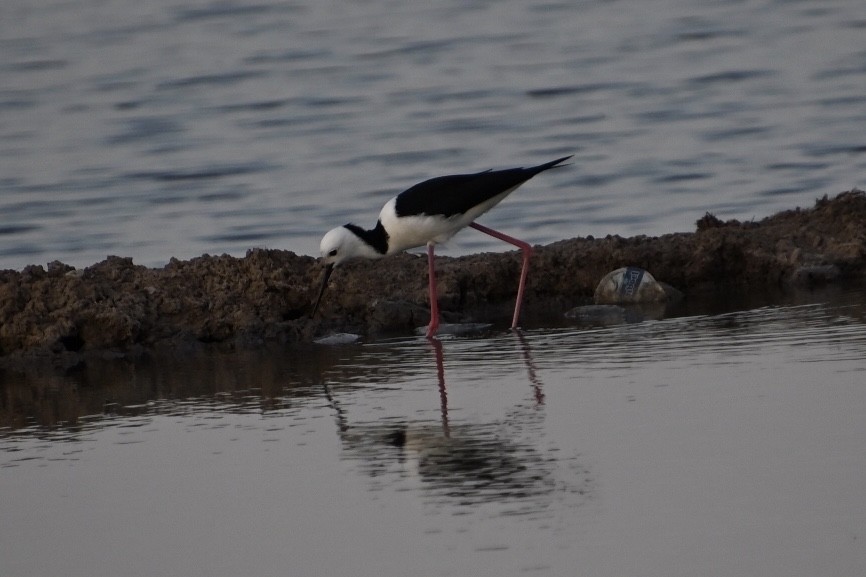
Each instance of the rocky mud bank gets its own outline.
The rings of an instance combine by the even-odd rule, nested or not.
[[[237,348],[308,342],[333,332],[352,332],[370,336],[411,332],[428,322],[426,258],[405,254],[377,261],[349,263],[335,272],[318,314],[309,317],[322,272],[315,258],[286,251],[255,249],[242,258],[206,255],[186,261],[175,260],[159,270],[135,265],[131,259],[114,256],[81,270],[59,262],[0,272],[0,367],[11,368],[37,364],[69,367],[92,358],[136,358],[156,350],[219,347]],[[756,222],[721,221],[709,213],[698,219],[696,232],[634,237],[574,238],[535,248],[524,306],[525,319],[560,316],[577,305],[590,303],[598,282],[610,271],[628,265],[642,267],[691,298],[698,295],[807,290],[821,285],[862,286],[866,281],[866,193],[854,190],[817,200],[813,207],[788,210]],[[473,255],[437,260],[440,300],[445,322],[507,322],[513,305],[520,266],[518,252]]]

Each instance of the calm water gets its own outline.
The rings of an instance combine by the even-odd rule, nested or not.
[[[709,210],[722,217],[757,218],[863,184],[866,171],[866,14],[861,0],[785,1],[456,1],[334,3],[315,1],[205,2],[109,0],[33,0],[0,6],[0,269],[58,260],[83,267],[116,253],[150,266],[207,253],[244,254],[249,247],[264,246],[315,255],[322,232],[349,219],[371,226],[384,200],[422,179],[447,173],[536,163],[573,152],[575,165],[535,180],[484,220],[538,244],[584,234],[656,234],[693,229],[694,221]],[[452,242],[451,254],[502,248],[495,240],[467,232]]]
[[[94,365],[63,377],[2,376],[0,443],[0,573],[5,576],[296,575],[370,576],[435,575],[571,575],[847,577],[866,574],[866,418],[866,310],[861,292],[822,301],[594,329],[578,327],[444,339],[438,346],[420,337],[345,346],[186,358],[139,365]]]

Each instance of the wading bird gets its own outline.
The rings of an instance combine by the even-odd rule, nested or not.
[[[376,259],[417,247],[427,245],[429,293],[431,316],[426,335],[430,337],[435,335],[439,326],[439,315],[434,262],[434,245],[448,240],[460,230],[468,226],[518,247],[522,251],[523,261],[511,328],[516,328],[519,320],[531,252],[530,244],[474,222],[480,216],[495,206],[518,187],[537,174],[557,166],[572,156],[567,156],[538,166],[436,177],[415,185],[388,201],[382,209],[375,227],[368,231],[351,223],[333,229],[324,235],[320,244],[321,255],[325,268],[323,281],[312,314],[317,311],[333,269],[344,261],[356,258]]]

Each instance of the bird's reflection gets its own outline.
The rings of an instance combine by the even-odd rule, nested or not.
[[[434,360],[438,387],[440,423],[404,418],[367,423],[350,423],[348,414],[328,388],[325,393],[335,413],[345,457],[358,462],[360,468],[374,480],[374,488],[401,482],[419,483],[427,501],[438,503],[445,501],[461,506],[493,502],[528,511],[546,507],[558,485],[556,472],[560,466],[560,457],[554,449],[542,446],[544,391],[527,340],[521,333],[515,332],[515,341],[528,374],[532,395],[528,403],[515,405],[505,418],[488,422],[452,422],[449,411],[446,357],[443,341],[428,338]]]

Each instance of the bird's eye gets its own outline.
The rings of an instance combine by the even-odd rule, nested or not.
[[[328,256],[332,257],[337,255],[337,249],[332,249],[328,254]]]

